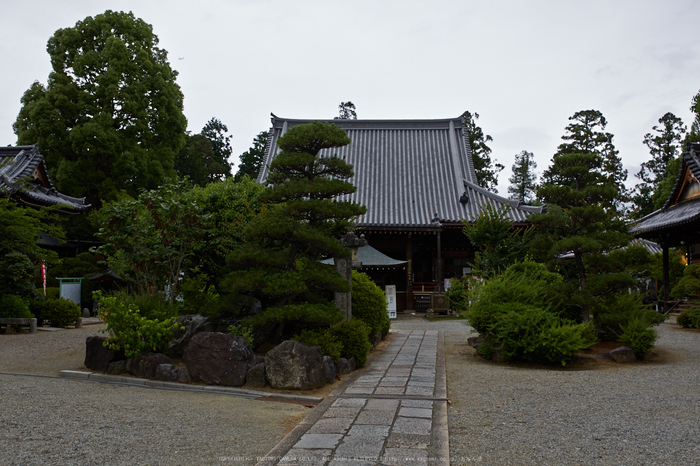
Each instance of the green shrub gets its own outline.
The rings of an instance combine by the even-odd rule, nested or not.
[[[148,319],[140,315],[139,309],[133,304],[128,304],[113,297],[102,297],[101,292],[95,292],[93,296],[100,301],[100,308],[99,315],[107,325],[107,329],[100,329],[101,333],[109,332],[110,336],[103,345],[112,349],[123,349],[127,357],[131,357],[143,352],[152,351],[156,352],[164,348],[173,337],[175,330],[184,329],[183,325],[176,321],[174,317],[163,320],[163,321]]]
[[[665,321],[665,316],[643,304],[641,296],[637,294],[624,293],[622,294],[612,294],[604,299],[597,300],[591,308],[593,319],[598,336],[603,341],[618,341],[621,326],[628,324],[632,320],[639,319],[647,322],[647,327]]]
[[[492,341],[488,340],[484,341],[477,346],[476,351],[478,355],[486,359],[491,359],[493,355],[494,350],[494,346]]]
[[[594,345],[597,341],[596,335],[592,326],[588,324],[576,324],[571,322],[551,326],[543,329],[540,335],[541,344],[541,348],[539,352],[538,359],[542,362],[565,365],[570,362],[575,354]]]
[[[626,343],[634,352],[638,359],[644,359],[649,351],[653,348],[658,336],[656,329],[650,328],[649,322],[643,319],[636,318],[631,320],[625,325],[621,326],[622,332],[619,337],[619,341]]]
[[[248,326],[238,325],[231,325],[227,328],[227,332],[231,335],[241,336],[252,348],[254,339],[252,332],[252,327]]]
[[[694,307],[684,311],[678,316],[676,320],[677,324],[685,328],[700,328],[700,307]]]
[[[46,300],[54,299],[58,299],[60,296],[60,288],[58,287],[47,287],[46,292]],[[43,297],[43,287],[40,292]]]
[[[24,254],[17,252],[10,252],[0,257],[0,296],[5,295],[16,295],[26,299],[34,299],[38,298],[37,291],[33,281],[33,275],[35,267],[31,260]]]
[[[74,302],[64,298],[59,298],[57,299],[47,300],[42,311],[42,319],[50,321],[53,327],[63,328],[67,325],[76,323],[81,314],[79,306]]]
[[[700,295],[700,265],[694,264],[695,265],[690,265],[684,268],[682,277],[669,293],[675,299],[679,299],[687,297]]]
[[[149,294],[130,294],[124,291],[114,292],[114,296],[119,301],[124,302],[127,306],[131,305],[135,306],[143,317],[153,320],[164,320],[170,318],[177,317],[181,308],[179,302],[171,303],[158,296],[154,296]]]
[[[373,338],[377,333],[381,332],[383,338],[388,334],[391,323],[388,315],[386,297],[383,291],[366,274],[353,270],[352,273],[352,316],[365,322],[370,328],[370,334]]]
[[[354,357],[356,362],[357,367],[363,367],[365,364],[372,345],[369,339],[370,332],[370,328],[365,322],[354,318],[348,321],[343,321],[331,327],[329,331],[331,335],[339,341],[342,345],[341,357],[348,358]]]
[[[296,335],[291,339],[309,346],[316,346],[320,347],[323,354],[329,356],[336,362],[340,359],[343,348],[343,346],[336,336],[331,333],[329,329],[319,329],[315,330],[307,329]]]
[[[0,296],[0,318],[33,318],[34,316],[30,311],[28,301],[20,296],[12,294],[8,294]]]
[[[450,285],[445,292],[445,295],[450,304],[451,309],[456,312],[461,313],[468,307],[468,293],[466,289],[466,284],[462,279],[456,278],[451,278],[449,281]]]
[[[289,322],[295,322],[308,323],[316,325],[331,325],[342,320],[343,316],[342,311],[332,302],[330,303],[320,303],[316,304],[308,303],[292,304],[281,307],[272,307],[266,309],[252,317],[246,318],[241,321],[244,325],[257,326],[264,325],[272,322],[281,324]]]

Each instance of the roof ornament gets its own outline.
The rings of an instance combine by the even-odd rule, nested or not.
[[[465,190],[461,196],[460,195],[459,202],[464,205],[468,203],[469,201],[469,196],[466,190]]]
[[[431,224],[436,225],[440,225],[440,219],[438,214],[437,211],[434,215],[434,217],[431,221]]]

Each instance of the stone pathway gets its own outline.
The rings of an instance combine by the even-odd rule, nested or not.
[[[412,330],[399,330],[385,350],[358,376],[348,379],[332,393],[299,425],[263,459],[259,462],[258,466],[277,465],[354,465],[449,465],[449,449],[447,425],[447,404],[443,332]]]

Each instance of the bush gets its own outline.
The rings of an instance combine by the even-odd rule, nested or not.
[[[63,328],[67,325],[76,323],[81,314],[79,306],[74,302],[64,298],[59,298],[57,299],[47,300],[42,311],[42,319],[50,321],[53,327]]]
[[[241,336],[252,348],[253,345],[253,340],[254,340],[252,332],[252,327],[240,325],[231,325],[227,328],[227,332],[231,335]]]
[[[636,318],[631,320],[625,325],[621,326],[622,332],[619,337],[620,341],[625,343],[634,351],[635,355],[638,359],[644,359],[649,351],[654,347],[655,342],[658,338],[658,334],[656,330],[650,327],[649,323],[645,319]]]
[[[320,347],[323,354],[329,356],[336,362],[339,360],[343,351],[343,344],[339,341],[335,335],[331,334],[330,329],[321,329],[315,330],[307,329],[296,335],[291,339],[309,346],[316,346]]]
[[[0,296],[0,318],[32,318],[35,316],[30,312],[28,301],[17,295],[11,294],[8,294]]]
[[[450,285],[445,292],[445,295],[450,304],[451,309],[456,312],[460,313],[468,307],[468,293],[465,288],[466,284],[462,279],[456,278],[451,278],[449,281]]]
[[[366,274],[352,270],[352,316],[365,322],[370,328],[370,334],[372,338],[381,331],[382,338],[388,334],[391,323],[388,315],[386,297],[383,291]]]
[[[665,316],[660,314],[644,305],[642,301],[642,297],[638,294],[623,293],[611,295],[604,300],[599,300],[591,308],[596,330],[600,339],[604,341],[617,341],[619,338],[621,326],[626,325],[633,320],[637,319],[647,322],[647,327],[665,321]]]
[[[160,297],[147,294],[130,294],[124,291],[119,291],[113,295],[119,301],[124,302],[127,306],[132,305],[138,308],[141,315],[147,319],[156,320],[164,320],[170,318],[177,317],[181,308],[179,302],[171,303],[165,300]]]
[[[577,353],[594,345],[597,341],[595,331],[591,325],[587,324],[578,324],[571,322],[563,322],[558,325],[554,325],[544,329],[540,335],[541,343],[541,347],[539,357],[540,360],[551,364],[557,364],[566,365],[573,357]]]
[[[700,307],[694,307],[696,308],[691,308],[684,311],[678,316],[676,320],[677,324],[685,328],[700,328]]]
[[[126,357],[132,357],[143,352],[152,351],[157,352],[164,348],[173,337],[175,330],[184,329],[183,325],[176,321],[174,317],[163,321],[148,319],[140,315],[139,309],[133,304],[128,304],[113,297],[103,297],[99,291],[92,296],[100,301],[100,308],[99,315],[107,325],[107,329],[100,329],[101,333],[109,332],[110,336],[103,345],[112,349],[124,349]]]
[[[348,321],[343,321],[331,327],[329,331],[330,335],[337,339],[342,345],[341,357],[348,358],[354,357],[356,362],[357,367],[363,367],[365,364],[372,345],[369,339],[370,332],[370,328],[366,323],[361,320],[354,318]]]
[[[687,297],[700,295],[700,265],[694,264],[695,265],[690,265],[684,268],[682,277],[669,293],[675,299],[679,299]]]
[[[38,298],[35,285],[33,283],[33,275],[35,267],[29,258],[24,254],[17,252],[11,252],[0,257],[0,296],[5,295],[16,295],[26,299],[34,299]]]

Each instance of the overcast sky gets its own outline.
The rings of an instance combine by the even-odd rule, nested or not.
[[[539,174],[548,167],[571,115],[580,110],[595,109],[603,112],[629,175],[628,184],[635,185],[640,163],[650,158],[642,139],[666,112],[672,112],[691,125],[690,99],[700,90],[700,41],[696,26],[700,16],[700,2],[689,0],[563,1],[355,0],[351,1],[311,0],[88,1],[26,0],[4,2],[0,23],[0,51],[4,65],[0,78],[0,145],[16,144],[12,126],[20,109],[20,99],[35,79],[45,84],[51,67],[45,44],[57,29],[75,26],[76,22],[109,9],[127,11],[151,24],[178,75],[190,131],[197,133],[212,116],[227,124],[236,156],[249,148],[255,135],[270,127],[270,113],[289,118],[334,118],[340,101],[353,101],[359,118],[383,119],[451,118],[467,110],[480,114],[479,124],[492,138],[492,157],[507,166],[499,178],[499,192],[505,195],[514,155],[525,149],[535,154]]]

